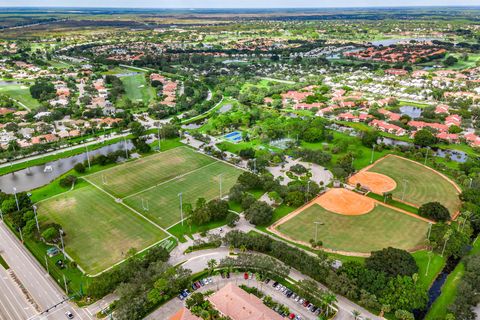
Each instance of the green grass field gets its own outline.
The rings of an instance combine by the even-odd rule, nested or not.
[[[364,215],[356,216],[347,216],[329,212],[319,205],[315,204],[301,213],[276,228],[282,233],[294,239],[307,242],[315,237],[315,225],[311,222],[318,221],[325,224],[318,227],[318,239],[323,242],[324,247],[336,250],[368,253],[374,250],[385,248],[390,246],[403,249],[411,249],[424,244],[428,227],[428,223],[378,204],[372,211]]]
[[[167,237],[166,233],[133,212],[93,186],[87,184],[86,186],[39,203],[39,214],[46,217],[50,221],[58,222],[66,232],[65,241],[65,247],[68,254],[89,274],[95,274],[124,259],[127,251],[131,248],[141,250]]]
[[[194,204],[200,196],[208,200],[218,197],[220,193],[219,180],[222,174],[222,188],[224,196],[234,184],[242,171],[230,165],[206,156],[186,147],[179,147],[100,171],[86,177],[78,183],[76,189],[58,195],[39,203],[39,212],[43,222],[52,221],[60,224],[66,231],[66,251],[88,274],[95,274],[122,260],[129,248],[134,248],[139,251],[169,236],[160,227],[166,229],[180,221],[179,200],[178,193],[183,192],[183,203]],[[117,202],[115,198],[122,198],[123,204]],[[148,211],[144,209],[148,200]],[[142,206],[142,199],[146,202]]]
[[[145,103],[147,103],[154,99],[156,95],[155,89],[148,84],[145,78],[144,74],[135,75],[123,77],[120,78],[124,85],[125,90],[125,94],[128,98],[134,102],[137,101],[142,101]]]
[[[33,98],[30,93],[28,86],[21,84],[17,85],[12,85],[0,86],[0,94],[4,94],[22,103],[31,109],[37,109],[40,105],[39,101]]]
[[[134,161],[123,164],[107,170],[102,171],[87,177],[87,179],[116,197],[122,198],[164,182],[178,176],[192,171],[215,162],[215,160],[186,147],[176,148]]]
[[[441,203],[448,208],[451,214],[455,213],[459,209],[461,204],[454,186],[448,181],[439,175],[417,163],[398,157],[387,157],[376,164],[367,171],[380,173],[388,176],[395,180],[397,186],[393,191],[393,196],[398,199],[401,199],[404,188],[404,179],[407,180],[404,200],[415,205],[420,206],[428,202],[437,201]]]
[[[167,228],[180,221],[179,197],[178,194],[182,192],[183,203],[191,203],[194,207],[196,200],[200,197],[204,197],[207,201],[220,196],[219,184],[220,174],[222,175],[222,191],[223,195],[227,194],[229,189],[234,185],[241,171],[241,170],[222,162],[214,162],[193,172],[174,180],[124,199],[124,202],[151,219],[163,227]],[[142,206],[142,198],[146,209],[146,203],[148,200],[148,212]]]

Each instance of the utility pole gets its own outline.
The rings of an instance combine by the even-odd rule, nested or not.
[[[63,230],[61,229],[59,230],[61,242],[62,247],[62,251],[64,258],[65,260],[66,258],[66,256],[64,246],[63,234]]]
[[[311,180],[308,180],[307,185],[307,192],[306,196],[307,198],[307,202],[309,201],[310,187]]]
[[[182,197],[182,192],[181,192],[177,195],[179,196],[180,206],[181,220],[182,226],[184,225],[183,212]]]
[[[22,243],[24,242],[22,230],[20,227],[18,229]]]
[[[428,234],[427,238],[429,241],[431,232],[432,225],[431,221],[429,224]]]
[[[1,209],[0,210],[0,217],[3,222],[3,213]]]
[[[31,206],[33,207],[35,220],[36,220],[36,224],[38,232],[40,233],[39,222],[38,223],[37,209],[36,205]]]
[[[426,276],[428,275],[429,269],[430,264],[432,256],[433,256],[433,252],[431,251],[429,251],[428,254],[428,262],[425,275]]]
[[[254,169],[253,170],[255,174],[257,173],[256,166],[256,158],[253,159]]]
[[[91,165],[89,155],[88,147],[87,145],[85,146],[86,150],[87,161],[88,163],[89,169],[91,169]]]
[[[66,279],[65,274],[63,274],[63,278],[65,287],[65,290],[68,297],[68,288]]]
[[[18,199],[16,191],[17,191],[17,188],[15,187],[13,187],[13,190],[16,203],[17,209],[19,211],[20,211]]]

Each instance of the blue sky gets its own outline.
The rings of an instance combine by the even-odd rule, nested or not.
[[[445,6],[452,5],[457,6],[480,5],[480,0],[399,0],[395,1],[375,0],[275,0],[200,0],[140,0],[80,0],[0,0],[0,7],[21,6],[51,6],[74,7],[108,7],[163,8],[248,8],[303,7],[358,7],[381,6]]]

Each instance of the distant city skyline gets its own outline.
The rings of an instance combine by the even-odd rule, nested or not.
[[[129,8],[324,8],[347,7],[385,7],[390,6],[394,7],[411,6],[480,6],[479,0],[399,0],[392,3],[387,3],[383,0],[326,0],[322,1],[314,0],[279,0],[275,1],[269,0],[247,0],[239,1],[217,0],[179,0],[175,1],[153,0],[105,0],[101,1],[95,0],[85,0],[81,1],[73,0],[0,0],[0,7],[76,7]]]

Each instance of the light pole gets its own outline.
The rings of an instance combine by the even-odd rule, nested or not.
[[[13,190],[16,203],[17,209],[19,211],[20,211],[19,204],[16,191],[17,191],[17,188],[15,187],[13,187]]]
[[[88,147],[87,145],[85,146],[86,150],[87,161],[88,163],[89,169],[91,169],[91,165],[89,155]]]
[[[124,138],[124,145],[126,156],[126,160],[128,160],[128,150],[125,135]]]
[[[0,210],[0,217],[3,222],[3,213],[1,209]]]
[[[59,231],[61,242],[62,247],[62,251],[64,258],[65,260],[66,258],[66,256],[64,246],[63,234],[63,230],[61,228]]]
[[[182,197],[182,192],[181,192],[178,194],[179,198],[180,206],[181,220],[182,226],[184,225],[183,216],[183,212]]]
[[[18,229],[22,243],[24,242],[22,230],[20,227]]]
[[[253,170],[256,175],[257,170],[256,169],[256,160],[258,159],[254,158],[253,161],[254,168],[253,169]]]
[[[405,196],[406,190],[406,188],[408,180],[404,179],[403,180],[404,186],[402,196],[402,201],[403,201]]]
[[[35,220],[36,220],[36,224],[38,232],[40,233],[39,223],[38,221],[37,210],[37,206],[35,205],[31,206],[33,207]]]
[[[45,255],[45,260],[47,272],[48,275],[49,273],[49,267],[48,262],[47,255]]]
[[[317,243],[318,229],[318,225],[324,225],[324,223],[320,222],[314,222],[315,226],[315,243]]]
[[[161,148],[160,133],[160,121],[158,124],[158,131],[157,135],[158,141],[158,149],[160,152]]]
[[[429,148],[427,146],[427,149],[425,157],[424,165],[426,165],[427,161]]]
[[[470,178],[469,188],[472,188],[473,178]]]
[[[428,234],[427,238],[429,241],[431,232],[432,225],[431,221],[429,224]]]
[[[425,276],[427,276],[428,275],[429,269],[430,264],[432,256],[433,256],[433,252],[431,251],[429,251],[428,254],[428,260]]]
[[[220,200],[222,199],[222,179],[223,173],[219,175],[219,186]]]
[[[311,180],[308,180],[307,185],[307,193],[306,195],[307,199],[307,203],[309,200],[310,186],[310,184]]]
[[[375,144],[373,144],[372,149],[371,157],[370,164],[374,163],[373,162],[374,156],[374,152]]]

